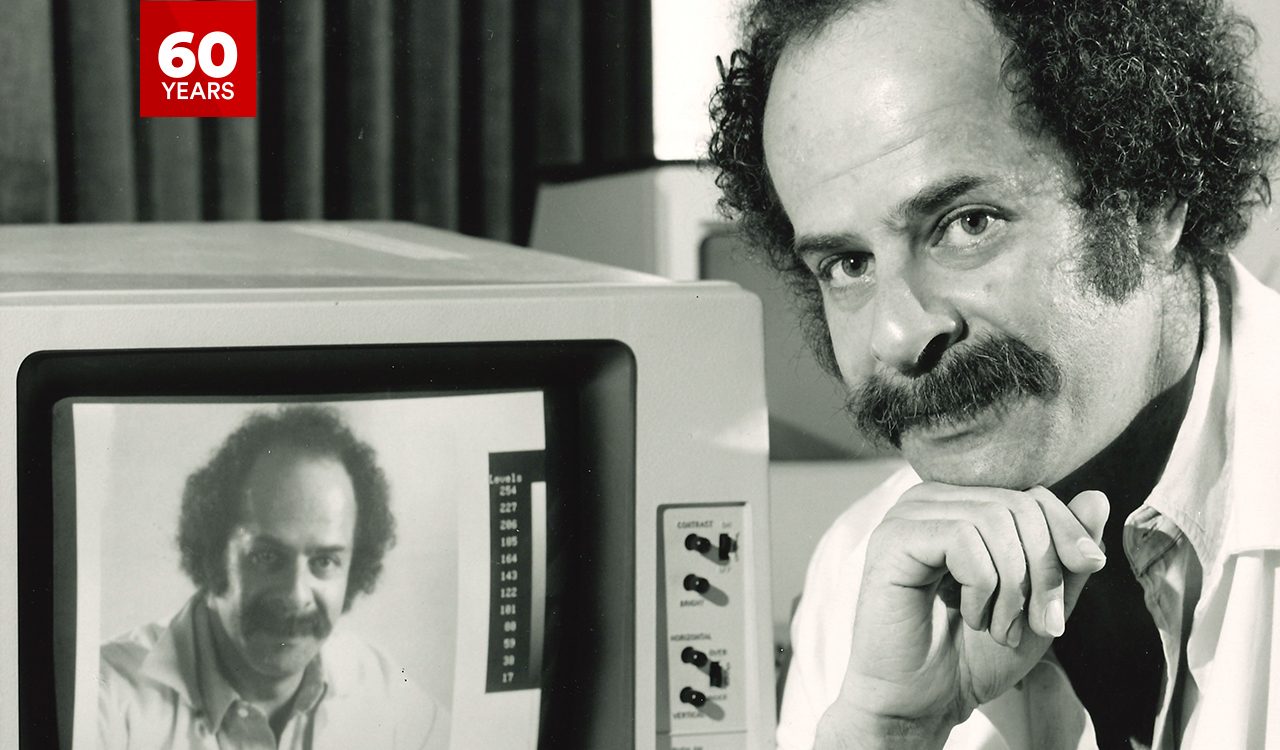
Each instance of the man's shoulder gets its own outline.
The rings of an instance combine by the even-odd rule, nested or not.
[[[100,730],[114,737],[124,731],[119,722],[134,722],[141,726],[157,726],[164,721],[162,717],[171,715],[177,705],[190,701],[188,689],[182,677],[172,637],[172,623],[157,622],[135,628],[102,644],[99,650],[98,695]]]
[[[915,472],[904,465],[842,512],[823,534],[811,558],[803,592],[792,622],[791,633],[794,651],[784,692],[778,737],[780,747],[810,746],[817,721],[838,693],[848,659],[851,630],[866,553],[866,543],[871,533],[905,491],[920,481]]]
[[[322,652],[326,675],[331,681],[335,681],[344,692],[349,687],[353,689],[372,689],[404,682],[404,669],[391,654],[352,632],[340,631],[334,633],[325,644]]]
[[[1280,485],[1280,465],[1275,459],[1273,432],[1280,417],[1280,388],[1276,387],[1275,373],[1280,370],[1280,351],[1274,345],[1275,330],[1280,324],[1280,294],[1260,282],[1238,263],[1233,263],[1229,289],[1232,295],[1229,338],[1225,339],[1230,351],[1230,388],[1228,429],[1231,458],[1229,463],[1231,499],[1223,537],[1223,551],[1229,553],[1280,548],[1280,517],[1274,511],[1275,488]]]
[[[340,733],[356,729],[366,736],[383,736],[389,747],[436,747],[432,743],[442,737],[447,740],[447,716],[442,706],[411,678],[407,666],[391,654],[350,632],[340,631],[333,634],[323,647],[322,662],[331,693],[325,702],[332,713],[330,729]],[[390,731],[387,735],[377,735],[375,730]]]
[[[837,620],[852,614],[865,561],[867,540],[905,491],[919,482],[919,477],[908,465],[904,465],[865,495],[855,501],[838,516],[820,538],[810,559],[801,600],[803,610],[811,614],[826,613],[818,619],[834,616]]]
[[[855,501],[839,515],[823,535],[814,552],[813,566],[820,567],[838,564],[865,543],[871,532],[881,521],[906,490],[920,482],[919,477],[909,465],[904,465],[865,495]]]
[[[105,681],[114,677],[135,682],[147,658],[152,652],[167,629],[165,623],[151,623],[131,630],[104,643],[100,648],[100,680]]]
[[[1259,279],[1234,257],[1226,281],[1232,296],[1234,318],[1259,316],[1271,318],[1280,316],[1280,291]],[[1272,283],[1277,283],[1273,278]]]
[[[425,703],[434,706],[434,702],[409,675],[410,671],[407,665],[390,653],[376,646],[355,634],[347,632],[337,632],[325,644],[322,657],[326,676],[331,688],[340,696],[358,696],[362,701],[375,700],[384,702],[387,708],[396,709],[407,706],[420,710]]]

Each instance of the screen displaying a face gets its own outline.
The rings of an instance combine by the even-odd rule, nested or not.
[[[167,678],[212,695],[233,695],[267,718],[282,695],[313,710],[294,725],[285,722],[293,706],[266,723],[283,743],[291,732],[344,732],[340,690],[317,690],[316,676],[355,663],[361,675],[384,674],[383,683],[345,700],[398,705],[377,691],[407,697],[407,721],[430,735],[430,747],[532,747],[537,741],[546,580],[546,418],[541,391],[406,395],[283,402],[214,400],[69,400],[58,403],[55,463],[68,467],[55,485],[55,508],[74,507],[76,671],[74,748],[116,747],[100,714],[100,692],[109,700],[136,700],[113,687],[115,673],[153,669],[170,648],[177,664],[194,663]],[[238,728],[224,719],[219,731],[252,731],[250,722]],[[375,659],[380,671],[362,665]]]

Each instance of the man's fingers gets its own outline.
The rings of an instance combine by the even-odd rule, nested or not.
[[[955,539],[955,545],[946,556],[945,564],[952,577],[961,587],[960,612],[965,623],[973,630],[981,630],[988,626],[987,606],[998,585],[999,577],[986,545],[977,529],[970,524],[962,522],[951,522],[950,526]]]
[[[1076,573],[1095,573],[1106,564],[1106,558],[1099,544],[1109,510],[1109,505],[1104,494],[1096,491],[1081,492],[1070,504],[1065,504],[1054,494],[1043,487],[1034,487],[1025,492],[1040,505],[1048,525],[1059,560],[1068,571]]]
[[[961,612],[965,622],[975,629],[986,628],[986,609],[999,584],[999,576],[986,542],[973,523],[966,519],[941,518],[924,520],[891,518],[885,520],[873,533],[868,550],[869,567],[875,567],[875,578],[894,586],[919,590],[935,585],[948,573],[961,588]]]
[[[1085,528],[1096,543],[1101,541],[1104,529],[1110,513],[1109,501],[1104,493],[1094,490],[1088,490],[1080,493],[1070,502],[1066,506]]]
[[[1055,637],[1061,634],[1065,619],[1065,598],[1063,584],[1063,573],[1045,516],[1038,502],[1026,494],[1021,494],[1011,505],[1011,511],[1016,523],[1026,561],[1030,590],[1026,613],[1026,623],[1036,635]]]
[[[1085,528],[1094,542],[1100,544],[1104,528],[1109,516],[1110,510],[1109,502],[1104,493],[1097,491],[1086,491],[1078,494],[1066,506]],[[1069,615],[1090,573],[1067,574],[1065,585],[1065,600],[1066,610]]]
[[[1049,585],[1055,580],[1060,581],[1056,558],[1052,555],[1048,532],[1036,504],[1019,493],[1002,490],[987,490],[983,500],[966,499],[966,494],[953,494],[952,498],[939,502],[920,499],[907,500],[894,509],[894,516],[921,521],[945,520],[966,524],[976,530],[995,573],[994,597],[981,603],[990,610],[979,629],[987,629],[994,640],[1000,644],[1015,647],[1019,644],[1025,625],[1024,615],[1029,597],[1038,600],[1028,569],[1029,554],[1037,561],[1035,572],[1042,583]],[[1035,552],[1028,554],[1022,532],[1022,526],[1027,527]],[[1014,508],[1021,504],[1022,519],[1015,520]],[[966,589],[964,595],[972,599],[979,591]],[[965,615],[965,621],[972,627],[971,617]]]
[[[973,513],[973,519],[994,564],[999,581],[991,608],[988,629],[994,640],[1004,645],[1016,646],[1021,633],[1011,629],[1021,618],[1024,610],[1030,584],[1027,572],[1027,560],[1014,518],[1007,508],[997,504],[989,504]]]
[[[890,514],[902,521],[931,521],[935,538],[919,537],[920,552],[934,546],[934,556],[917,554],[912,558],[937,571],[948,570],[961,586],[961,614],[968,627],[988,630],[995,641],[1015,648],[1027,629],[1043,637],[1058,637],[1064,632],[1066,620],[1088,575],[1102,568],[1106,560],[1099,544],[1110,508],[1104,494],[1094,491],[1082,492],[1066,505],[1043,486],[1020,492],[990,488],[958,487],[925,483],[909,490]]]

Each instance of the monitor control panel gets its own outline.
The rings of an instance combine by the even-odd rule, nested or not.
[[[660,606],[664,610],[658,655],[666,664],[659,664],[659,729],[668,740],[659,746],[673,750],[714,750],[741,747],[746,729],[746,687],[743,675],[734,673],[737,666],[745,670],[745,625],[749,615],[745,599],[747,562],[753,553],[743,526],[746,507],[739,505],[668,506],[660,511],[661,579]]]

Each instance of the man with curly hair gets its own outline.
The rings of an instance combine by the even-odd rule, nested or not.
[[[712,153],[727,209],[793,285],[808,312],[806,323],[817,356],[849,389],[848,409],[865,433],[900,449],[910,464],[835,522],[816,549],[792,628],[793,649],[778,733],[781,748],[1245,748],[1280,744],[1280,596],[1280,464],[1268,449],[1280,412],[1274,331],[1280,329],[1280,301],[1227,254],[1247,228],[1252,208],[1269,200],[1267,173],[1277,140],[1247,71],[1252,28],[1214,0],[755,0],[746,11],[744,49],[735,52],[715,97]]]
[[[199,590],[169,623],[147,626],[106,644],[101,651],[99,736],[101,748],[285,748],[340,747],[419,748],[447,746],[447,721],[442,710],[383,653],[334,627],[358,594],[372,591],[395,535],[387,485],[372,448],[355,437],[332,409],[298,406],[251,415],[186,482],[177,537],[184,569]]]

